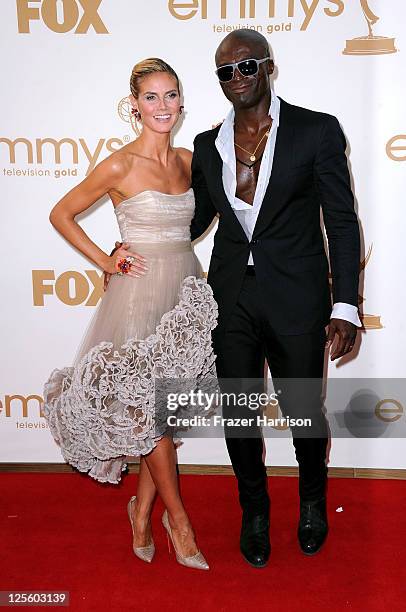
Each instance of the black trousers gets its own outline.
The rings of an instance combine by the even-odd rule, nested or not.
[[[217,374],[221,381],[222,391],[264,391],[264,365],[267,360],[275,388],[282,391],[278,399],[283,416],[298,417],[308,416],[312,419],[314,436],[309,438],[309,432],[292,430],[293,442],[299,467],[299,494],[302,501],[315,501],[324,495],[327,477],[326,452],[328,437],[327,423],[322,410],[322,384],[326,335],[324,327],[315,333],[299,335],[280,335],[275,333],[262,308],[263,299],[251,268],[247,268],[251,273],[245,275],[238,301],[223,333],[213,335],[214,350],[217,356],[216,362]],[[257,514],[269,511],[266,471],[263,459],[264,450],[263,439],[260,431],[251,431],[249,435],[238,435],[233,427],[225,428],[226,444],[238,483],[240,504],[246,514]],[[223,416],[242,416],[245,410],[231,405],[223,408]]]

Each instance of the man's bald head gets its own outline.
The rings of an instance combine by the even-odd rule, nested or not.
[[[243,29],[234,30],[225,37],[221,42],[216,51],[215,57],[216,65],[223,50],[228,50],[234,46],[242,43],[246,43],[255,51],[260,54],[259,57],[267,57],[270,53],[269,45],[267,39],[257,31],[243,28]]]
[[[269,76],[273,73],[274,67],[273,59],[254,66],[250,65],[251,74],[245,75],[237,69],[233,69],[231,80],[220,81],[220,85],[226,98],[233,104],[234,109],[253,108],[265,100],[267,105],[271,95],[270,80]],[[243,63],[250,59],[261,60],[270,57],[270,49],[266,38],[254,30],[244,28],[233,31],[224,38],[216,51],[215,60],[217,67],[233,64]]]

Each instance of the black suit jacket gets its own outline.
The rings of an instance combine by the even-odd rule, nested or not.
[[[222,160],[214,144],[220,127],[200,134],[195,138],[192,165],[192,184],[197,204],[191,226],[191,241],[203,234],[218,213],[219,220],[207,279],[212,288],[219,307],[219,321],[216,333],[223,332],[239,294],[251,248],[257,277],[270,324],[279,334],[300,334],[315,331],[329,323],[332,307],[328,276],[329,271],[320,218],[321,207],[328,240],[333,290],[333,301],[358,305],[358,288],[360,253],[359,230],[345,152],[346,142],[338,121],[334,116],[294,106],[280,99],[280,115],[271,176],[250,243],[225,194],[222,181]]]

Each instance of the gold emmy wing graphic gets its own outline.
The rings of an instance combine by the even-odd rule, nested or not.
[[[380,315],[362,314],[360,318],[363,324],[364,329],[382,329],[383,326],[380,320]],[[364,270],[370,258],[372,250],[372,244],[368,250],[366,256],[363,261],[360,262],[360,273]],[[362,304],[365,300],[364,296],[358,295],[358,305]],[[329,274],[330,284],[331,286],[331,274]]]
[[[139,134],[141,133],[134,115],[132,112],[132,106],[128,97],[124,97],[119,101],[117,110],[120,117],[123,121],[130,124],[133,130],[137,137],[141,135]]]
[[[362,322],[365,329],[382,329],[383,327],[380,320],[380,315],[365,314],[364,312],[361,317]],[[370,257],[372,250],[372,244],[368,250],[367,254],[365,258],[360,265],[360,272],[365,269]],[[361,304],[364,300],[363,296],[359,295],[358,298],[358,303]]]
[[[382,329],[383,326],[380,320],[380,315],[362,314],[361,319],[364,329]],[[282,414],[279,403],[275,404],[270,403],[264,408],[263,414],[269,419],[281,419]],[[372,250],[372,245],[371,245],[363,261],[360,262],[360,272],[364,270],[370,258]],[[281,423],[278,425],[272,425],[273,429],[282,431],[288,428],[289,426]],[[364,300],[363,296],[359,295],[358,298],[358,303],[361,304]],[[269,378],[268,367],[266,364],[265,377]],[[331,284],[331,273],[330,276],[329,274]]]
[[[374,55],[394,53],[397,52],[394,38],[379,36],[373,36],[372,27],[379,19],[371,10],[368,5],[368,0],[360,0],[361,7],[367,22],[369,32],[367,36],[358,37],[350,40],[346,40],[346,46],[342,54],[351,55]]]

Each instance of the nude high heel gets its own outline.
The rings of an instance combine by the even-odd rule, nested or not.
[[[155,541],[151,540],[151,544],[143,547],[135,547],[133,544],[133,551],[136,556],[142,560],[149,563],[151,562],[155,553],[155,547],[154,542]],[[136,499],[136,496],[133,496],[128,503],[127,508],[128,514],[132,529],[133,535],[134,538],[133,508],[133,504]]]
[[[208,570],[209,566],[206,561],[203,555],[199,550],[195,555],[187,557],[181,555],[176,549],[174,542],[171,528],[169,524],[168,514],[166,509],[162,517],[162,521],[163,525],[167,532],[168,547],[170,553],[170,542],[172,542],[173,547],[175,551],[176,557],[177,562],[184,566],[197,569]]]

